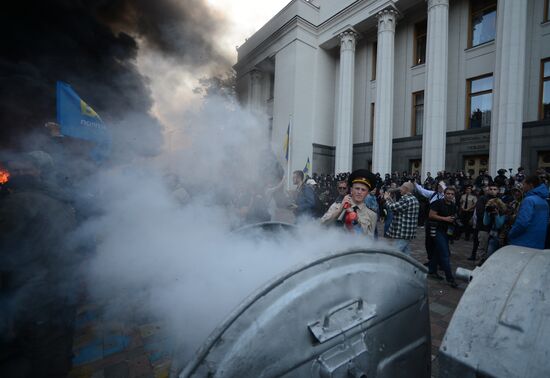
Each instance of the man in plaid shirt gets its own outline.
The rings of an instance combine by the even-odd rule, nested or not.
[[[410,249],[409,244],[410,240],[415,238],[419,212],[419,202],[413,194],[414,186],[411,182],[404,182],[400,188],[401,198],[396,203],[392,198],[390,193],[386,192],[384,196],[386,202],[385,207],[393,212],[393,218],[387,234],[387,236],[394,240],[396,248],[405,254],[410,255]]]

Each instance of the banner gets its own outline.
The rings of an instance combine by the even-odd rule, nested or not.
[[[304,168],[303,167],[303,172],[306,176],[307,175],[310,173],[311,169],[311,165],[309,157],[308,158]]]
[[[285,158],[287,162],[289,161],[289,157],[290,139],[290,121],[287,128],[287,132],[284,141],[284,147],[283,145],[284,150]]]
[[[60,126],[60,130],[62,135],[94,142],[103,149],[110,144],[111,140],[108,128],[98,114],[85,102],[81,99],[71,86],[58,80],[57,85],[57,122]]]

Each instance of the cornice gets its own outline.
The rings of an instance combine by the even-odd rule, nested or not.
[[[327,29],[340,22],[344,19],[348,18],[349,15],[353,13],[357,13],[370,6],[371,6],[374,1],[372,0],[358,0],[351,4],[323,22],[318,26],[321,32]],[[395,8],[393,0],[389,0],[382,4],[382,5],[379,9],[390,7]]]
[[[371,6],[376,1],[370,0],[357,0],[328,19],[317,25],[310,22],[298,15],[296,15],[274,32],[267,37],[237,62],[233,67],[237,71],[248,64],[276,41],[297,27],[308,32],[316,39],[323,33],[343,21],[352,14],[360,12]],[[370,15],[375,15],[379,12],[388,9],[394,10],[399,14],[395,5],[395,0],[388,0],[377,5],[377,7],[369,12]],[[291,2],[276,15],[272,19],[276,18],[280,14],[298,0]],[[302,2],[306,3],[317,10],[320,8],[308,1],[304,0]]]
[[[259,55],[275,42],[296,28],[300,28],[312,34],[316,38],[318,34],[318,28],[308,21],[297,15],[296,15],[275,32],[265,39],[252,50],[244,57],[236,63],[233,67],[236,71],[249,63],[252,60]]]

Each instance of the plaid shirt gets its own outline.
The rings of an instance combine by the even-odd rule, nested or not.
[[[392,211],[393,215],[392,221],[388,231],[388,237],[395,239],[403,239],[408,240],[416,238],[416,233],[419,211],[419,201],[410,193],[401,197],[398,202],[392,202],[390,201],[386,202],[386,208]]]

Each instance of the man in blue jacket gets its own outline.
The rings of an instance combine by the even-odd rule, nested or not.
[[[532,248],[543,249],[546,235],[549,213],[549,207],[547,201],[548,193],[548,189],[545,184],[541,184],[540,179],[536,176],[529,176],[524,181],[522,189],[526,195],[521,203],[515,222],[508,234],[509,244],[514,245]]]
[[[303,171],[298,170],[293,172],[293,184],[297,186],[296,191],[295,203],[291,207],[296,217],[307,216],[312,218],[316,202],[316,198],[315,193],[313,189],[310,185],[306,184],[304,175]]]

